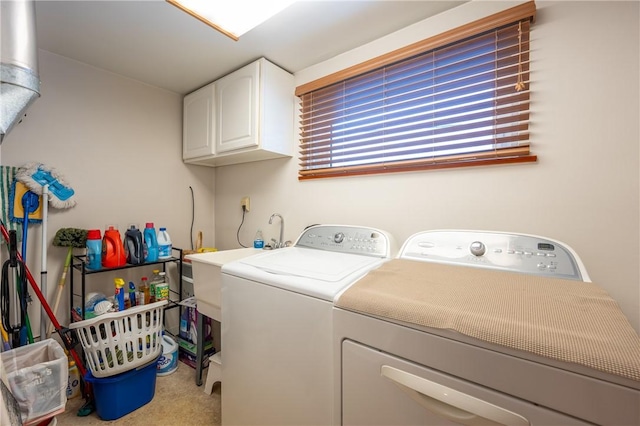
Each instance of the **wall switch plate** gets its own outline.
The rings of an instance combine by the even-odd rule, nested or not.
[[[248,212],[250,211],[250,199],[247,195],[247,197],[243,197],[241,200],[241,207],[245,206],[245,211]]]

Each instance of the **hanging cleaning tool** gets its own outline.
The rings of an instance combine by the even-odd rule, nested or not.
[[[25,266],[23,262],[18,259],[16,230],[10,230],[5,238],[9,244],[9,259],[3,263],[0,286],[0,301],[2,321],[2,327],[6,333],[12,347],[18,347],[22,345],[24,328],[26,320],[26,306],[22,303],[24,299],[24,291],[25,287],[18,285],[20,279],[25,276]],[[10,283],[12,277],[17,277],[16,281],[13,286]],[[6,231],[3,223],[3,230]]]
[[[22,252],[23,261],[27,262],[26,261],[26,255],[27,235],[29,219],[29,215],[35,211],[40,208],[40,197],[32,191],[27,191],[22,197],[21,201],[22,205],[23,212],[22,225]]]
[[[44,202],[42,206],[43,214],[43,220],[41,230],[41,288],[44,294],[47,294],[47,230],[48,202],[49,195],[48,190],[48,184],[42,187],[42,198]],[[40,339],[42,340],[46,333],[47,326],[46,317],[44,314],[44,309],[41,309],[40,328]]]
[[[13,210],[14,196],[13,196],[15,180],[15,175],[19,167],[0,165],[0,219],[6,224],[8,229],[15,230],[21,235],[18,222],[13,222]],[[2,243],[2,239],[0,239],[0,244]]]
[[[36,193],[41,193],[41,188],[47,184],[50,195],[49,201],[53,207],[60,209],[75,207],[76,202],[74,198],[75,191],[69,186],[62,175],[53,168],[40,163],[33,162],[20,167],[16,175],[17,180],[23,183],[32,191]]]
[[[23,183],[17,180],[16,177],[20,169],[14,167],[15,171],[9,192],[9,201],[8,206],[10,222],[21,224],[21,233],[17,235],[22,243],[23,262],[26,262],[27,242],[28,225],[35,224],[43,222],[43,215],[46,209],[43,206],[39,193],[33,192]],[[33,336],[28,314],[27,316],[25,332],[29,342],[33,343]],[[30,297],[27,290],[26,297],[30,302]],[[28,289],[27,283],[17,284],[22,285]]]
[[[22,229],[22,260],[26,265],[27,247],[27,240],[29,218],[29,214],[36,211],[40,206],[40,197],[35,193],[29,190],[22,197],[23,216]],[[28,315],[26,315],[24,328],[21,332],[21,345],[24,345],[28,343],[34,343],[30,321]],[[27,290],[28,284],[22,275],[22,280],[18,283],[23,290],[23,298],[22,302],[25,306],[25,314],[27,309],[26,306],[30,301],[30,297]]]
[[[15,179],[11,187],[10,196],[12,200],[10,207],[10,214],[12,222],[17,222],[21,224],[22,228],[21,246],[23,262],[26,262],[28,225],[32,223],[38,223],[42,222],[42,212],[40,199],[39,195],[31,191],[28,187]],[[30,322],[27,314],[21,333],[21,345],[34,342]],[[31,301],[27,290],[27,283],[16,281],[16,285],[25,289],[25,292],[19,291],[23,296],[22,304],[26,304]],[[19,168],[15,175],[16,177],[19,172]]]
[[[41,197],[30,189],[16,178],[13,183],[10,196],[13,200],[10,206],[10,210],[11,220],[20,223],[22,227],[21,246],[22,260],[26,263],[28,232],[29,224],[38,223],[42,223],[42,208]],[[22,337],[22,344],[33,343],[33,336],[28,314],[25,320],[24,328],[21,333]],[[21,286],[25,289],[29,288],[26,282],[21,283],[17,281],[16,285]],[[27,290],[24,295],[26,303],[30,301],[30,297]],[[17,177],[20,169],[18,169],[15,176]]]
[[[80,371],[81,377],[85,377],[87,371],[83,363],[82,359],[78,354],[75,348],[79,343],[76,336],[67,328],[63,329],[53,313],[47,301],[37,285],[28,267],[22,261],[20,254],[15,249],[16,255],[17,263],[22,263],[26,277],[46,313],[53,324],[62,342],[73,358]],[[83,396],[87,402],[78,410],[78,416],[86,416],[90,414],[94,408],[91,384],[85,381],[83,385]],[[0,232],[5,241],[11,246],[11,237],[3,221],[0,220]],[[4,315],[4,305],[2,311]]]
[[[53,208],[64,209],[73,207],[77,202],[73,199],[74,191],[66,182],[63,176],[53,168],[40,163],[33,162],[20,167],[16,173],[15,179],[28,187],[31,192],[42,196],[43,206],[41,242],[42,255],[41,256],[41,278],[40,289],[46,296],[48,292],[47,285],[47,250],[48,246],[47,235],[47,215],[49,202]],[[44,312],[42,310],[42,318],[40,323],[41,337],[45,335],[47,330]],[[23,232],[24,240],[26,240],[26,232]],[[27,251],[23,250],[23,257]]]
[[[16,240],[16,230],[10,230],[10,246],[9,248],[10,258],[2,267],[1,289],[0,293],[2,320],[0,324],[0,332],[2,336],[3,351],[10,350],[12,341],[8,334],[13,334],[13,330],[10,324],[10,305],[13,300],[13,307],[19,306],[16,302],[17,297],[15,296],[16,286],[9,285],[10,276],[15,277],[15,273],[10,273],[8,269],[10,265],[14,269],[17,265],[17,260],[15,254],[17,244]],[[13,316],[15,321],[16,314]]]
[[[26,256],[27,250],[27,241],[28,225],[42,223],[42,204],[39,195],[31,190],[24,184],[16,179],[20,168],[14,168],[13,178],[8,195],[9,202],[8,204],[9,221],[21,225],[15,229],[21,229],[20,234],[17,234],[18,240],[22,242],[21,253]],[[21,335],[22,344],[33,343],[33,336],[28,314],[26,314],[24,325]],[[15,285],[25,289],[24,298],[24,303],[30,302],[30,297],[27,290],[28,286],[26,282],[20,283],[17,279]]]
[[[57,231],[53,240],[53,245],[57,247],[66,247],[68,248],[63,270],[59,280],[54,303],[53,310],[54,315],[57,315],[59,305],[65,284],[68,271],[70,267],[74,248],[84,248],[87,242],[88,230],[77,228],[62,228]],[[53,331],[53,326],[50,324],[47,331],[47,339]]]
[[[27,198],[29,193],[38,195],[29,189],[24,183],[18,181],[14,179],[11,185],[9,195],[10,199],[9,208],[9,221],[22,224],[25,212],[23,205],[24,201],[29,201]],[[28,224],[37,224],[42,222],[42,211],[40,199],[38,199],[38,206],[32,211],[28,212]]]

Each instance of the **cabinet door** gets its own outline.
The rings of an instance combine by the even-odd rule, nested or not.
[[[192,93],[185,96],[183,103],[183,159],[188,159],[211,155],[215,154],[215,146],[214,142],[215,130],[215,84],[212,83]]]
[[[218,120],[218,126],[216,142],[216,152],[220,153],[243,148],[257,147],[259,143],[258,127],[260,82],[259,83],[260,67],[260,62],[256,61],[216,81],[216,104]]]

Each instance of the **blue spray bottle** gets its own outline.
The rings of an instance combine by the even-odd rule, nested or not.
[[[134,283],[130,281],[129,284],[128,294],[131,307],[135,307],[137,305],[136,300],[136,287]]]
[[[116,305],[119,311],[125,310],[124,288],[125,284],[124,280],[121,278],[115,278],[114,280],[115,286],[114,305]]]

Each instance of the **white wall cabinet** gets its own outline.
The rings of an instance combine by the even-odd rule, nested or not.
[[[217,129],[216,146],[216,152],[221,153],[243,148],[251,148],[259,146],[259,131],[258,126],[260,110],[260,70],[268,65],[262,60],[248,65],[222,78],[216,82],[218,89],[216,100],[217,109],[216,113],[219,125]],[[265,81],[265,85],[270,83]]]
[[[208,103],[196,95],[209,86],[185,96],[184,113],[183,160],[187,163],[214,167],[218,166],[292,156],[294,145],[294,113],[295,109],[294,80],[293,75],[262,58],[212,83],[215,89],[206,91],[208,96],[213,96],[213,103],[208,110]],[[208,139],[211,128],[213,141]]]
[[[185,160],[214,154],[215,146],[215,84],[211,83],[186,96],[183,102],[183,159]]]

